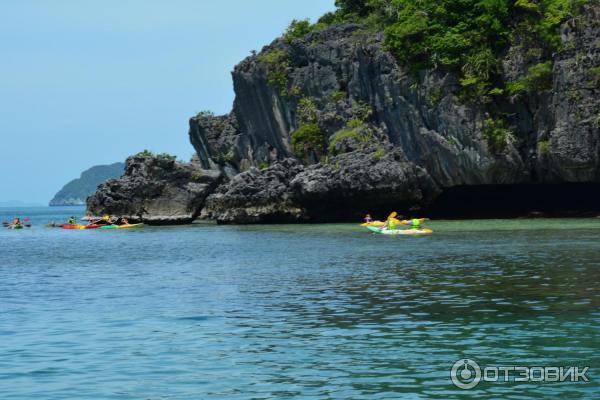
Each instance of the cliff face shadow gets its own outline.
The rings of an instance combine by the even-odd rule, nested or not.
[[[388,195],[378,194],[380,195],[357,196],[337,197],[331,198],[326,201],[318,201],[304,202],[302,205],[307,209],[310,216],[310,222],[322,223],[353,222],[362,221],[366,214],[370,214],[375,219],[380,219],[384,220],[392,211],[396,211],[399,215],[408,217],[410,214],[409,210],[415,203],[407,200],[405,196],[392,194]]]
[[[562,217],[591,216],[600,215],[600,184],[586,184],[570,183],[568,184],[532,184],[498,185],[461,186],[445,190],[422,214],[434,218],[506,218],[528,216]]]

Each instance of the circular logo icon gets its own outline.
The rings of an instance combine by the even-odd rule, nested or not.
[[[466,390],[475,388],[479,383],[481,381],[482,375],[481,369],[477,362],[470,359],[462,359],[455,362],[451,370],[450,376],[453,383],[458,388]]]

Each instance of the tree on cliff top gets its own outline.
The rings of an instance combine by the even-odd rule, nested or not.
[[[456,73],[461,79],[464,94],[469,98],[482,99],[504,90],[504,84],[500,79],[500,58],[509,46],[512,39],[516,34],[527,40],[530,47],[538,49],[542,54],[542,62],[549,60],[552,53],[560,49],[559,25],[576,13],[580,6],[589,0],[336,0],[337,11],[322,18],[319,23],[360,22],[384,32],[386,45],[399,61],[415,73],[426,68],[443,68]]]

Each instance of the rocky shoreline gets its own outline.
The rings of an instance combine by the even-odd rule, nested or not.
[[[232,112],[222,117],[204,113],[190,119],[189,137],[198,157],[189,164],[152,156],[128,158],[125,176],[100,186],[87,202],[89,212],[125,215],[136,221],[165,224],[188,223],[199,217],[223,223],[256,223],[355,220],[365,213],[396,209],[415,215],[428,209],[441,195],[451,188],[528,185],[556,185],[577,184],[600,184],[600,66],[600,5],[587,5],[580,16],[563,24],[560,31],[564,50],[552,55],[552,79],[549,85],[507,99],[491,100],[507,125],[496,122],[485,105],[460,98],[458,77],[442,69],[422,70],[417,78],[408,73],[385,48],[382,35],[359,24],[334,25],[289,42],[281,38],[238,64],[232,73],[236,96]],[[514,81],[523,77],[540,60],[516,38],[502,59],[503,80]]]

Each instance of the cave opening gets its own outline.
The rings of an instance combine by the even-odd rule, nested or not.
[[[581,217],[600,216],[600,184],[583,184],[569,183],[567,184],[527,184],[459,186],[446,189],[428,207],[418,208],[404,196],[398,195],[385,196],[380,194],[362,197],[357,196],[336,198],[325,201],[304,204],[310,215],[310,222],[360,222],[368,212],[374,219],[384,219],[393,211],[397,211],[400,216],[405,218],[424,217],[435,219],[474,219],[497,218],[538,217]]]
[[[566,184],[523,184],[501,185],[460,186],[447,189],[428,207],[423,211],[423,215],[433,218],[455,219],[464,218],[510,218],[528,216],[553,217],[561,217],[594,216],[600,215],[600,184],[564,183]]]

